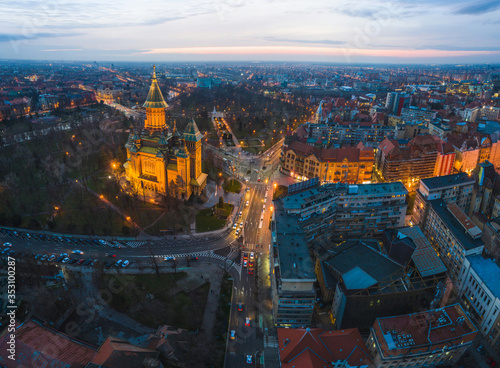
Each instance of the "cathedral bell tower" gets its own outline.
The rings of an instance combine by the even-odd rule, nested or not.
[[[156,68],[154,65],[153,70],[153,74],[152,81],[148,95],[146,100],[143,106],[146,110],[146,117],[145,124],[144,128],[151,133],[155,132],[159,132],[166,128],[166,124],[165,109],[168,106],[163,97],[157,81],[156,72]]]

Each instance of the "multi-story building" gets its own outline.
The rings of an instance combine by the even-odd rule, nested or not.
[[[275,250],[271,264],[271,279],[273,306],[273,315],[276,326],[281,327],[303,328],[310,325],[316,296],[314,286],[316,279],[314,268],[302,227],[298,223],[298,217],[287,214],[280,201],[275,201],[273,216],[273,246]]]
[[[428,209],[428,205],[427,201],[441,198],[447,203],[456,203],[459,208],[466,213],[468,213],[471,202],[475,180],[465,173],[459,173],[450,175],[424,179],[420,180],[419,189],[416,190],[416,194],[414,206],[412,214],[412,223],[416,225],[420,224],[425,220]]]
[[[477,329],[459,304],[454,304],[443,308],[417,313],[377,319],[371,329],[367,344],[375,366],[382,368],[415,367],[415,368],[432,367],[446,364],[453,365],[471,345],[477,334]]]
[[[311,142],[315,142],[319,140],[323,141],[328,145],[335,147],[348,146],[354,146],[361,142],[365,145],[371,147],[376,147],[380,142],[386,138],[391,139],[396,139],[401,128],[394,126],[387,126],[374,122],[362,122],[342,121],[338,120],[333,122],[314,124],[307,124],[303,125],[306,134],[299,138],[306,138]]]
[[[410,105],[410,96],[403,92],[388,92],[386,99],[385,107],[392,113],[396,115],[400,116],[402,109]]]
[[[481,119],[488,120],[498,121],[500,118],[500,107],[494,106],[483,106],[479,111],[479,115]]]
[[[401,118],[406,122],[414,122],[421,121],[429,123],[436,117],[437,112],[429,109],[424,108],[420,108],[413,106],[406,108],[402,108],[401,113]]]
[[[376,157],[376,165],[377,173],[386,181],[403,181],[409,188],[418,185],[418,180],[433,177],[436,172],[442,175],[446,175],[451,173],[452,167],[450,163],[454,161],[454,157],[455,153],[452,146],[436,136],[428,135],[419,135],[414,138],[405,145],[395,140],[391,141],[387,139],[380,143]]]
[[[408,192],[400,182],[384,183],[357,185],[333,184],[316,185],[308,190],[293,194],[279,200],[287,214],[297,216],[298,222],[302,228],[307,241],[338,240],[342,240],[348,237],[380,237],[385,228],[395,228],[403,226],[407,208],[406,199]]]
[[[340,240],[356,237],[379,237],[385,229],[403,227],[407,208],[406,197],[408,192],[401,182],[393,182],[391,183],[382,183],[358,185],[352,185],[343,189],[337,200],[337,212],[333,229],[333,239]]]
[[[459,286],[459,294],[460,299],[472,321],[478,326],[478,330],[486,337],[486,341],[495,349],[499,349],[500,345],[500,311],[500,267],[493,260],[484,258],[480,255],[474,255],[465,257],[464,266],[460,275]]]
[[[486,223],[483,229],[482,239],[484,242],[484,249],[485,253],[493,257],[498,261],[500,258],[500,217],[492,217],[492,220]],[[497,201],[494,202],[497,203]]]
[[[332,317],[337,328],[348,328],[356,326],[362,330],[367,330],[379,316],[389,316],[419,309],[430,304],[434,297],[438,284],[446,279],[446,269],[418,227],[387,230],[384,240],[384,252],[378,242],[370,239],[348,240],[333,246],[320,247],[315,250],[316,260],[316,270],[318,281],[324,300],[332,301]]]
[[[423,231],[447,268],[449,275],[454,282],[458,281],[459,276],[463,266],[465,257],[470,255],[481,254],[484,248],[484,244],[481,239],[482,232],[462,210],[454,203],[447,203],[442,199],[428,200],[429,208],[425,220],[420,225]]]
[[[360,143],[357,147],[335,148],[319,148],[297,141],[293,141],[288,145],[283,147],[281,171],[292,176],[304,179],[311,179],[318,176],[322,182],[341,182],[353,184],[359,183],[363,183],[371,181],[374,159],[374,152],[372,148],[365,147]]]
[[[280,360],[279,368],[293,368],[297,367],[318,368],[368,368],[373,366],[365,344],[358,329],[350,329],[334,331],[327,331],[320,328],[307,329],[277,328],[278,340],[278,349]]]

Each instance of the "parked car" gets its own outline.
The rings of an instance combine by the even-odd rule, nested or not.
[[[61,263],[59,262],[63,261],[64,257],[59,256],[55,261],[58,263]]]
[[[62,253],[59,255],[66,258],[67,257],[69,257],[67,253]]]
[[[77,261],[76,264],[78,265],[82,265],[85,261],[85,259],[81,259]]]
[[[62,260],[62,264],[63,262],[64,264],[69,262],[71,260],[67,257],[66,257]]]
[[[57,258],[56,257],[55,255],[51,255],[48,259],[48,261],[53,261]]]
[[[96,265],[99,264],[99,260],[95,259],[91,262],[91,264],[89,265],[94,266]]]
[[[76,258],[71,260],[67,263],[70,264],[74,264],[78,262],[78,258],[77,260]]]
[[[124,267],[126,267],[131,263],[127,260],[125,260],[122,264],[121,266]]]
[[[41,256],[39,260],[42,261],[43,261],[47,260],[48,256],[44,254],[44,255]]]
[[[115,264],[116,268],[117,267],[121,265],[123,261],[122,260],[118,260]]]

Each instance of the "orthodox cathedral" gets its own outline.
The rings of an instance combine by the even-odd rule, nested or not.
[[[143,132],[131,129],[129,137],[125,146],[127,150],[127,160],[124,165],[126,178],[135,192],[146,199],[155,201],[159,196],[173,195],[183,199],[189,199],[192,194],[200,195],[206,186],[207,174],[203,173],[201,168],[202,156],[202,141],[203,135],[199,130],[194,119],[189,122],[183,134],[177,131],[175,121],[171,129],[166,123],[165,110],[168,106],[163,97],[156,78],[156,71],[154,66],[151,86],[144,106],[146,110],[146,117]]]

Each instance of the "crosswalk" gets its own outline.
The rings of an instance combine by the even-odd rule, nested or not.
[[[265,336],[264,343],[264,347],[267,348],[278,348],[278,341],[276,336]]]
[[[207,251],[188,253],[171,254],[165,255],[156,255],[157,258],[173,257],[177,259],[180,259],[188,257],[201,257],[210,258],[214,259],[214,258],[227,263],[229,266],[233,266],[237,270],[240,275],[241,273],[241,265],[234,262],[231,258],[233,254],[238,251],[234,249],[231,249],[230,253],[226,256],[221,255],[216,253],[212,250],[211,251]]]
[[[127,242],[127,246],[132,247],[130,248],[135,248],[145,244],[148,242],[144,241],[129,241],[131,242]]]

